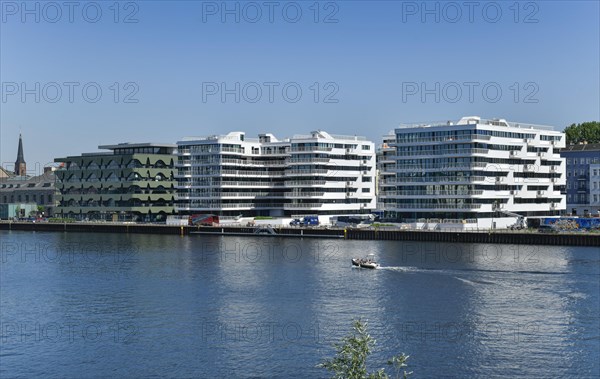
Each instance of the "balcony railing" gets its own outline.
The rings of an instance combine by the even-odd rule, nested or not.
[[[468,170],[476,168],[485,168],[489,163],[473,163],[469,164],[459,163],[450,163],[452,164],[436,165],[432,166],[412,165],[401,165],[397,166],[396,170],[399,171],[425,170],[443,170],[451,168],[463,169]]]
[[[288,209],[305,208],[318,208],[322,207],[323,204],[321,203],[290,203],[288,204],[284,204],[284,209]]]
[[[323,180],[298,180],[296,181],[286,181],[285,184],[287,186],[308,186],[321,185],[325,185],[327,181]]]
[[[410,204],[395,204],[394,207],[398,209],[407,210],[411,210],[440,209],[480,209],[482,206],[482,204],[418,204],[414,205]]]
[[[482,195],[484,191],[482,190],[475,190],[455,191],[451,191],[441,190],[439,191],[386,191],[385,194],[387,196],[471,196]]]
[[[408,144],[427,142],[453,142],[470,141],[478,139],[481,140],[490,140],[492,136],[480,134],[472,134],[474,135],[456,136],[450,136],[427,138],[405,139],[400,140],[397,142],[392,142],[393,145]]]
[[[474,149],[466,149],[444,150],[429,150],[407,151],[400,151],[396,153],[398,157],[414,156],[429,155],[437,156],[456,155],[484,154],[489,154],[490,149],[472,148]]]
[[[477,176],[462,177],[458,176],[446,176],[442,177],[400,177],[396,178],[395,183],[418,182],[437,182],[441,183],[448,182],[469,182],[486,181],[493,182],[495,179],[491,177]],[[389,181],[390,185],[393,181],[393,179]]]
[[[290,151],[293,152],[305,152],[320,151],[324,151],[329,152],[327,151],[332,151],[332,148],[330,147],[322,147],[314,146],[311,146],[307,147],[292,147]]]

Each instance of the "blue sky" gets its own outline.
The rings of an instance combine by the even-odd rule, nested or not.
[[[31,2],[25,10],[21,2],[2,2],[0,26],[0,71],[2,86],[0,117],[1,158],[3,167],[14,163],[19,130],[24,134],[25,156],[29,166],[50,162],[56,157],[94,151],[98,145],[122,142],[175,142],[185,136],[198,136],[242,130],[251,135],[269,131],[280,137],[321,129],[340,134],[365,135],[378,143],[381,136],[400,123],[457,119],[464,115],[500,117],[515,121],[552,125],[561,130],[570,123],[600,119],[599,1],[576,1],[504,2],[479,2],[470,15],[467,2],[374,2],[352,1],[328,2],[273,2],[272,21],[264,1],[223,3],[192,1],[171,2],[155,1],[121,2],[116,9],[113,2],[77,2],[71,11],[58,1],[60,15],[52,4]],[[234,90],[239,82],[239,92],[220,97],[223,89]],[[430,90],[423,98],[421,90]]]

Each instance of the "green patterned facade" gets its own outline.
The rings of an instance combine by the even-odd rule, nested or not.
[[[99,146],[99,149],[106,149],[110,152],[91,153],[54,159],[63,166],[56,172],[56,188],[58,192],[58,205],[55,211],[56,217],[73,218],[77,220],[91,220],[156,222],[165,221],[167,215],[175,214],[175,197],[174,162],[176,145],[164,144],[140,143]]]

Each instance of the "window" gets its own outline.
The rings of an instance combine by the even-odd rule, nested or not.
[[[599,195],[595,194],[594,193],[593,198],[594,203],[598,202],[598,196]]]
[[[370,192],[370,188],[362,188],[362,192],[364,193],[368,193]]]
[[[596,169],[593,170],[593,175],[596,176],[598,175],[598,170]]]
[[[570,194],[568,194],[567,197],[568,202],[570,203],[572,198],[572,195]]]

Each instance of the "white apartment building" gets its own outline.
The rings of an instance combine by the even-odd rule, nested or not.
[[[377,198],[377,210],[385,212],[391,208],[389,203],[392,199],[387,197],[386,193],[390,191],[395,191],[396,182],[395,181],[396,174],[395,169],[396,165],[395,156],[395,148],[394,144],[397,137],[391,132],[384,136],[382,144],[377,150],[376,154],[377,166],[377,186],[376,190]]]
[[[457,228],[504,228],[517,223],[519,217],[541,217],[560,214],[566,207],[564,189],[566,181],[565,169],[565,159],[560,157],[558,150],[565,146],[565,134],[553,131],[551,127],[509,122],[502,119],[487,120],[475,117],[464,117],[456,123],[450,122],[413,125],[403,125],[395,130],[396,139],[394,143],[396,164],[395,191],[386,191],[384,199],[392,207],[386,216],[436,229],[448,227]]]
[[[375,159],[374,144],[363,137],[331,135],[323,131],[315,131],[308,135],[297,135],[289,139],[279,140],[271,134],[262,134],[257,138],[247,138],[243,132],[232,132],[226,135],[197,138],[186,138],[178,142],[178,200],[177,208],[180,213],[213,213],[225,216],[268,216],[335,215],[369,213],[375,208]]]

